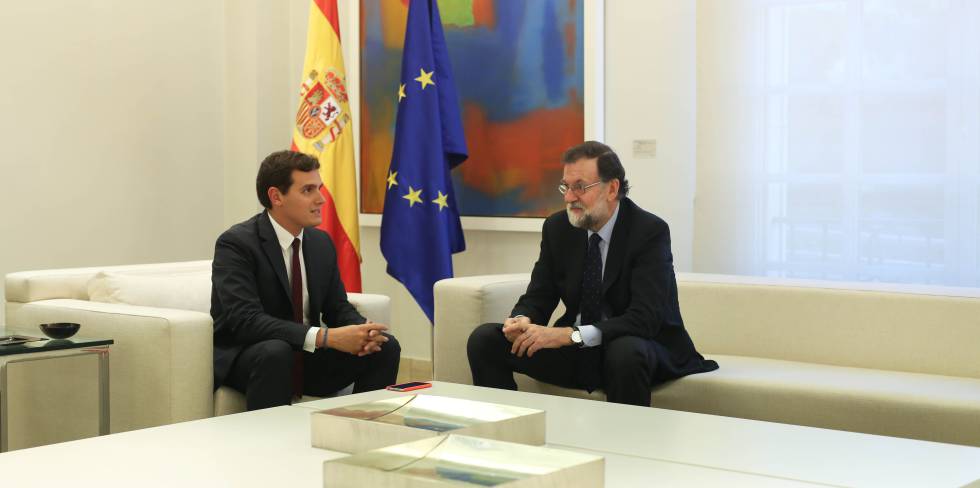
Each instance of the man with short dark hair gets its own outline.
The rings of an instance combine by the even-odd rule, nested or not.
[[[548,217],[543,225],[541,249],[525,294],[520,298],[505,322],[484,324],[473,331],[466,346],[474,385],[516,390],[513,371],[556,385],[590,391],[602,388],[611,402],[650,406],[650,386],[686,375],[718,369],[717,363],[703,358],[696,350],[682,322],[678,301],[668,226],[662,219],[637,207],[627,196],[629,186],[622,163],[610,147],[592,140],[568,149],[562,157],[564,177],[558,187],[567,208]],[[566,306],[566,313],[551,327],[546,326],[560,299]]]
[[[336,251],[330,236],[315,227],[321,222],[321,208],[325,202],[316,158],[297,152],[281,151],[269,155],[260,165],[256,184],[257,196],[266,210],[226,231],[216,241],[212,273],[212,315],[214,322],[214,387],[228,385],[245,393],[248,410],[289,404],[291,399],[306,394],[323,397],[354,383],[354,393],[379,389],[396,382],[401,349],[394,337],[385,333],[387,326],[366,320],[348,301],[337,263]]]

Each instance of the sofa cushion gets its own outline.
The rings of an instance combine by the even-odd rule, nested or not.
[[[88,300],[86,285],[91,278],[101,271],[132,275],[146,275],[210,271],[211,267],[211,260],[200,260],[198,261],[94,267],[61,269],[37,270],[11,273],[6,275],[4,291],[7,303],[24,303],[49,299],[68,298]]]
[[[754,357],[851,367],[966,377],[980,379],[980,361],[976,360],[976,348],[963,346],[980,342],[980,328],[976,325],[980,311],[980,289],[867,283],[824,282],[778,278],[758,278],[680,273],[678,277],[679,299],[685,326],[702,354]]]
[[[590,393],[585,390],[567,388],[542,382],[520,373],[515,373],[514,375],[519,391],[523,391],[530,392],[589,400],[606,401],[606,394],[601,390],[596,390]]]
[[[146,275],[137,275],[106,272],[99,272],[87,282],[89,299],[96,302],[115,303],[152,307],[190,310],[205,313],[210,312],[211,288],[210,271]]]
[[[692,375],[654,388],[650,399],[653,407],[858,432],[973,445],[980,437],[980,379],[845,367],[740,356],[712,355],[723,367],[710,373]],[[590,393],[547,384],[517,373],[515,378],[521,391],[525,391],[595,400],[606,400],[602,391]]]
[[[980,437],[980,379],[848,367],[730,355],[710,355],[723,366],[715,372],[692,375],[656,388],[652,395],[652,404],[656,407],[833,429],[973,445]]]

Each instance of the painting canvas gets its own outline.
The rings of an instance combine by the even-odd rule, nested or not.
[[[458,92],[470,158],[452,172],[460,214],[470,216],[543,217],[563,206],[557,187],[561,177],[560,154],[567,148],[584,140],[583,0],[442,0],[438,2]],[[360,13],[361,81],[360,130],[361,138],[361,205],[363,213],[382,213],[386,178],[392,151],[401,58],[409,0],[362,0]]]

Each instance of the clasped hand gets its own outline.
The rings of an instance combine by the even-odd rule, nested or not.
[[[381,333],[388,330],[388,326],[379,323],[375,323],[370,320],[363,324],[357,324],[334,328],[330,328],[327,334],[326,347],[349,353],[358,356],[365,356],[380,351],[383,344],[388,341],[388,337]]]
[[[527,317],[507,318],[502,330],[505,336],[512,344],[511,352],[519,357],[526,355],[531,358],[538,350],[558,348],[572,344],[571,337],[571,330],[565,327],[549,327],[532,324]]]

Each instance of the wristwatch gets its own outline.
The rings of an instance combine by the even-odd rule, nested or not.
[[[575,325],[571,326],[572,331],[570,336],[573,344],[574,345],[580,348],[585,346],[579,327]]]

